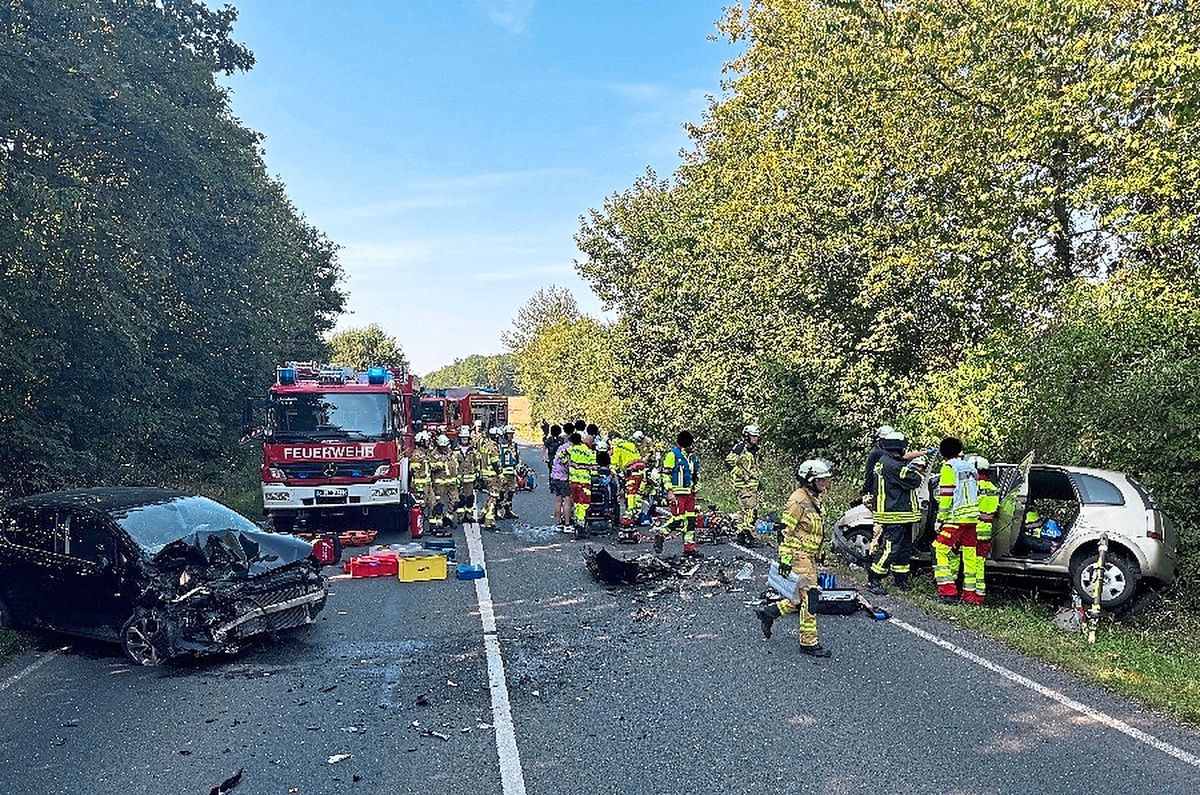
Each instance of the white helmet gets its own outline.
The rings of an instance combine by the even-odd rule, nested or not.
[[[805,461],[797,467],[796,472],[797,479],[803,481],[808,482],[820,479],[831,478],[833,473],[829,465],[825,461],[817,459],[811,459]]]
[[[646,438],[644,433],[639,430],[635,430],[631,435],[631,439],[636,442],[642,441]]]
[[[877,429],[876,436],[878,438],[886,438],[887,436],[896,432],[892,426],[888,425],[882,425]]]
[[[967,456],[967,460],[974,465],[977,471],[983,471],[988,469],[991,467],[991,463],[981,455],[975,454],[973,455]]]
[[[601,437],[597,437],[595,440],[595,452],[606,452],[610,450],[608,442]]]
[[[445,447],[449,446],[450,442],[449,438],[444,434],[439,434],[436,439],[436,445],[439,447]]]
[[[431,441],[432,437],[430,432],[422,430],[415,435],[414,440],[417,443],[427,443]]]
[[[488,431],[489,436],[499,436],[501,432],[499,427],[491,427]]]
[[[743,430],[743,436],[750,437],[761,436],[761,428],[756,424],[747,424]]]
[[[503,429],[503,434],[508,435],[515,434],[517,430],[515,426],[508,424]]]

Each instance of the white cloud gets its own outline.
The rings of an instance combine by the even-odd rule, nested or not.
[[[489,19],[504,30],[517,35],[524,33],[535,4],[535,0],[476,0]]]

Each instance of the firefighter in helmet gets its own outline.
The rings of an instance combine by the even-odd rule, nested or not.
[[[482,528],[492,530],[496,529],[497,510],[500,499],[500,465],[499,454],[500,428],[493,427],[488,430],[487,438],[482,442],[480,449],[480,459],[482,478],[486,496],[483,508]]]
[[[770,638],[774,621],[784,615],[799,613],[799,635],[801,652],[816,657],[830,657],[830,652],[819,644],[817,621],[810,607],[810,600],[818,590],[817,566],[823,555],[824,534],[821,510],[823,497],[832,479],[832,473],[828,464],[821,460],[811,459],[802,463],[796,470],[797,488],[790,497],[781,519],[784,528],[779,549],[779,574],[785,578],[795,573],[798,579],[791,599],[782,599],[757,611],[765,638]]]
[[[737,529],[737,541],[745,546],[757,546],[754,534],[763,464],[760,445],[761,430],[757,424],[749,424],[744,427],[741,440],[726,457],[725,462],[730,469],[732,485],[737,497],[739,507]]]
[[[454,513],[457,507],[458,500],[457,485],[458,481],[456,461],[451,448],[449,438],[444,434],[439,434],[435,442],[436,446],[431,465],[434,489],[437,501],[435,511],[439,520],[439,525],[444,528],[454,526]]]
[[[498,454],[500,469],[500,506],[501,518],[518,518],[513,509],[513,499],[517,486],[517,470],[520,463],[519,454],[519,449],[515,441],[516,428],[512,425],[507,425],[502,429],[502,434],[498,441]]]
[[[457,496],[456,519],[461,525],[475,520],[475,483],[481,471],[481,454],[472,444],[471,430],[469,426],[462,425],[457,434],[457,446],[453,452],[457,471]]]
[[[431,452],[430,448],[431,436],[429,432],[423,430],[416,433],[414,437],[414,448],[409,465],[410,491],[414,498],[418,500],[427,519],[429,513],[432,509],[434,498],[431,473]]]

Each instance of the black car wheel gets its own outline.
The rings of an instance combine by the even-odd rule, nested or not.
[[[11,613],[4,601],[0,599],[0,629],[8,629],[13,626],[13,622]]]
[[[1137,562],[1121,552],[1112,551],[1106,555],[1105,568],[1101,589],[1101,607],[1114,611],[1122,609],[1134,598],[1141,575]],[[1084,603],[1091,604],[1093,599],[1094,576],[1099,555],[1095,550],[1083,555],[1078,555],[1072,560],[1070,569],[1072,584]]]
[[[137,664],[145,666],[155,666],[161,664],[166,658],[166,626],[162,619],[155,611],[139,610],[128,620],[122,629],[120,638],[123,650],[128,657]]]
[[[848,528],[844,534],[846,546],[839,549],[850,562],[860,565],[865,565],[870,559],[871,547],[873,539],[873,527],[866,526]]]

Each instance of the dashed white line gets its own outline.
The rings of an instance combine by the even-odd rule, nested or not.
[[[509,694],[501,650],[498,638],[494,609],[487,577],[474,580],[477,599],[479,606],[488,671],[495,735],[503,795],[525,795],[526,789],[509,698]],[[482,539],[478,524],[469,524],[464,527],[471,564],[484,566],[485,560]]]
[[[1057,691],[965,649],[932,633],[893,617],[889,623],[922,639],[1062,705],[1098,723],[1132,738],[1190,766],[1200,768],[1200,757],[1190,753],[1108,714],[1073,699]],[[748,548],[733,543],[734,547],[763,562],[769,563],[770,559]]]
[[[52,660],[55,656],[69,647],[62,648],[49,651],[44,653],[23,669],[5,679],[0,685],[0,692],[3,692],[24,678],[42,667]]]

